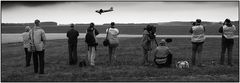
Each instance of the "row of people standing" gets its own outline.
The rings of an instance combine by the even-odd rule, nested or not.
[[[88,47],[87,63],[92,66],[96,65],[95,64],[96,50],[97,50],[96,47],[98,46],[98,42],[96,37],[99,33],[97,29],[95,27],[94,23],[90,23],[90,26],[87,28],[85,37],[85,41]],[[109,63],[111,63],[116,60],[116,50],[119,45],[119,40],[118,36],[119,34],[119,30],[115,27],[115,23],[113,22],[112,21],[110,28],[106,29],[106,33],[107,33],[106,39],[108,40],[109,44],[108,46],[107,44],[109,51]],[[79,35],[78,31],[74,30],[74,26],[75,25],[71,24],[71,28],[67,33],[69,49],[69,64],[76,64],[77,62],[77,39]],[[75,42],[72,42],[73,41]]]

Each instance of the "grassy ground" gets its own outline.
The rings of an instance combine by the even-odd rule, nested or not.
[[[25,57],[23,49],[21,43],[16,43],[2,44],[1,68],[2,81],[239,81],[239,58],[238,49],[239,51],[238,39],[235,39],[233,54],[233,61],[234,65],[233,67],[227,66],[215,65],[211,64],[212,60],[218,62],[219,60],[221,42],[219,38],[206,39],[203,49],[203,63],[207,65],[206,67],[192,67],[188,69],[177,69],[173,64],[171,68],[158,68],[154,65],[144,66],[141,65],[142,54],[140,44],[140,38],[120,38],[120,46],[117,53],[117,64],[110,66],[106,65],[108,64],[107,48],[100,44],[98,47],[96,59],[96,67],[85,67],[81,68],[76,65],[72,66],[68,65],[68,61],[67,40],[52,40],[47,42],[47,47],[45,53],[45,73],[47,74],[41,75],[33,73],[33,65],[31,61],[31,67],[25,67]],[[191,46],[190,39],[184,38],[176,38],[169,45],[173,53],[173,61],[174,63],[180,60],[187,60],[191,63]],[[83,39],[79,39],[78,48],[78,60],[83,59],[87,53],[85,44]],[[103,42],[103,39],[99,39],[99,41]],[[149,58],[152,59],[152,57]]]

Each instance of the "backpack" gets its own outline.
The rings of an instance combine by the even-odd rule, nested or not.
[[[93,29],[92,31],[88,30],[86,35],[85,36],[85,42],[90,46],[94,46],[98,45],[95,38],[95,30]]]

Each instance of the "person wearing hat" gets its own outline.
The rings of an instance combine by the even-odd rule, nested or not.
[[[70,65],[74,65],[77,64],[77,58],[78,60],[77,53],[77,45],[79,33],[78,31],[74,29],[74,24],[71,24],[70,27],[71,28],[67,33],[68,40],[68,44],[69,58],[69,63]]]
[[[118,36],[119,34],[119,30],[115,27],[115,23],[113,22],[111,22],[111,24],[110,28],[107,29],[106,32],[108,34],[107,38],[109,41],[109,46],[108,44],[109,50],[109,63],[112,64],[113,62],[112,63],[112,59],[113,57],[113,61],[116,62],[116,56],[117,58],[116,54],[116,50],[119,45],[119,40]]]
[[[97,29],[94,28],[94,23],[90,23],[90,25],[86,31],[87,32],[85,38],[85,42],[87,43],[88,47],[88,55],[87,59],[88,57],[88,61],[92,67],[93,66],[95,65],[95,61],[94,60],[96,55],[95,51],[96,53],[96,48],[98,44],[97,41],[96,37],[99,33]]]
[[[198,62],[197,66],[201,67],[205,65],[201,64],[201,60],[202,52],[203,44],[205,40],[205,28],[202,24],[201,26],[201,19],[197,19],[195,25],[196,26],[192,26],[189,32],[192,34],[191,40],[192,44],[192,65],[196,65],[196,62]],[[196,61],[196,54],[198,54],[197,57],[198,57],[198,61]]]
[[[234,41],[234,32],[236,31],[236,27],[233,25],[231,23],[230,19],[225,19],[224,24],[223,26],[219,28],[219,33],[222,33],[222,47],[220,59],[220,64],[223,65],[224,65],[225,56],[225,52],[227,49],[228,53],[227,53],[228,55],[228,64],[229,66],[233,66],[232,61],[232,53]]]
[[[30,27],[28,26],[25,27],[25,32],[22,33],[23,43],[23,45],[26,57],[25,59],[26,61],[26,67],[29,67],[30,66],[31,56],[32,54],[29,49],[30,47],[30,34],[29,36]]]
[[[160,44],[157,48],[153,50],[154,61],[155,63],[158,67],[171,67],[172,61],[172,55],[169,48],[166,44],[167,43],[165,39],[162,39],[159,44]]]
[[[39,71],[38,66],[39,68],[38,63],[40,63],[40,72],[39,72],[40,74],[44,74],[44,53],[46,45],[46,39],[45,32],[40,26],[40,22],[39,20],[35,20],[35,25],[31,31],[29,32],[31,41],[31,45],[30,48],[33,53],[33,59],[34,67],[34,71],[36,74],[37,72],[38,74],[38,69]]]

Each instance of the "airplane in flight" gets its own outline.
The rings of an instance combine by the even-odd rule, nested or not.
[[[101,15],[103,13],[113,11],[113,7],[109,8],[111,9],[106,10],[100,9],[101,10],[97,10],[95,11]]]

